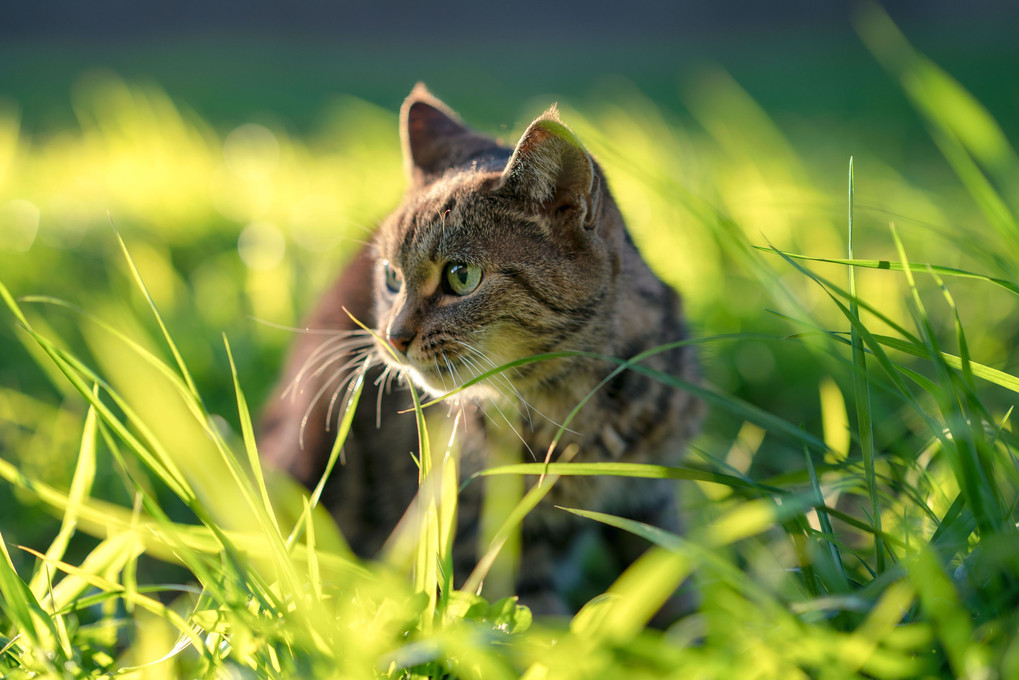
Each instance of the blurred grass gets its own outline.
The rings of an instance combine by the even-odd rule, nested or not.
[[[700,346],[713,413],[682,469],[558,465],[549,473],[666,476],[677,479],[695,531],[681,537],[576,508],[577,514],[636,532],[657,547],[564,628],[530,619],[503,596],[509,580],[497,562],[488,602],[445,582],[454,455],[433,442],[423,473],[424,504],[412,551],[366,567],[351,558],[331,523],[303,501],[282,495],[275,510],[307,527],[296,544],[274,516],[254,465],[247,407],[263,402],[292,334],[273,325],[292,326],[403,191],[395,113],[353,97],[337,98],[318,128],[298,134],[263,120],[220,130],[152,85],[94,73],[73,88],[75,125],[47,135],[22,124],[16,106],[0,108],[0,280],[7,295],[0,340],[0,524],[5,554],[0,566],[0,668],[9,675],[97,677],[117,669],[145,674],[275,676],[548,677],[655,677],[689,674],[730,677],[1013,677],[1019,673],[1016,440],[1009,420],[1015,400],[1019,253],[1015,186],[1019,163],[1006,131],[963,86],[915,50],[878,9],[857,15],[862,41],[915,108],[943,159],[903,159],[898,148],[858,144],[850,203],[846,197],[844,140],[804,127],[790,133],[725,70],[707,67],[682,83],[680,115],[623,82],[593,105],[562,103],[563,117],[600,161],[642,252],[660,275],[682,291]],[[701,596],[696,610],[663,634],[643,629],[652,612],[685,579]],[[488,479],[546,471],[505,461]],[[177,366],[147,295],[184,358]],[[529,500],[500,509],[515,523]],[[454,107],[472,94],[438,90]],[[505,539],[511,526],[486,529],[493,542]],[[524,121],[548,102],[504,117]],[[852,250],[847,239],[847,211],[852,212]]]

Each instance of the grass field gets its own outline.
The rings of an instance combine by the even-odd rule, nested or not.
[[[428,419],[419,521],[376,562],[355,560],[315,498],[272,491],[259,466],[250,424],[269,391],[300,314],[400,197],[402,174],[394,112],[352,97],[337,99],[317,127],[297,132],[265,120],[221,130],[150,84],[97,74],[74,87],[76,123],[56,134],[32,135],[14,107],[0,108],[0,590],[0,675],[7,677],[103,677],[814,678],[1019,678],[1019,564],[1017,439],[1011,419],[1019,378],[1013,349],[1019,336],[1019,159],[1003,128],[965,88],[914,49],[882,14],[860,22],[861,40],[918,115],[905,135],[927,135],[932,153],[911,158],[880,142],[896,130],[851,134],[854,150],[818,123],[788,135],[728,72],[706,68],[684,93],[682,120],[633,85],[616,84],[611,96],[591,105],[561,102],[563,118],[602,163],[635,239],[656,271],[683,293],[707,376],[698,390],[712,411],[682,467],[498,466],[479,484],[504,479],[517,495],[493,521],[492,563],[480,595],[452,589],[446,578],[456,499],[456,441],[446,444],[439,419]],[[512,532],[549,484],[569,473],[675,477],[692,528],[683,537],[575,508],[591,521],[615,523],[648,539],[651,551],[570,621],[534,620],[501,590],[513,568]],[[699,594],[697,609],[664,632],[645,627],[657,608],[682,584]],[[524,496],[513,480],[544,471],[544,483]]]

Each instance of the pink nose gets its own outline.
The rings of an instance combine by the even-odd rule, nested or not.
[[[393,333],[387,334],[387,339],[391,346],[401,354],[405,354],[409,345],[413,339],[414,335],[411,333]]]

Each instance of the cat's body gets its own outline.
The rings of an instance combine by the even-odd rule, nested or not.
[[[295,345],[282,384],[298,383],[294,396],[272,401],[263,422],[261,445],[265,461],[288,470],[306,484],[314,484],[322,471],[333,440],[338,406],[329,400],[352,367],[342,368],[357,348],[370,348],[377,366],[369,376],[397,372],[437,396],[481,373],[515,359],[550,352],[572,351],[627,359],[646,350],[686,338],[678,297],[649,270],[632,242],[599,168],[552,109],[532,123],[514,150],[465,128],[444,106],[419,87],[408,99],[402,111],[401,130],[410,187],[401,206],[379,227],[374,243],[359,254],[310,316],[308,328],[357,332],[344,308],[376,331],[390,347],[373,347],[370,336],[344,343],[344,335],[304,335]],[[418,447],[413,415],[397,413],[410,404],[406,391],[395,386],[377,399],[366,389],[345,448],[345,464],[334,471],[324,498],[356,552],[367,556],[377,551],[409,504],[417,488],[417,469],[410,454]],[[693,397],[630,369],[612,378],[578,413],[555,450],[559,453],[576,444],[576,461],[617,461],[674,464],[699,425],[702,406]],[[539,610],[562,611],[560,563],[578,537],[592,528],[552,504],[610,512],[675,529],[678,522],[672,482],[608,477],[563,477],[525,524],[519,593]],[[519,434],[527,456],[541,461],[569,412],[617,366],[591,356],[571,356],[522,365],[471,389],[470,395],[483,404],[497,392],[519,404]],[[661,352],[642,361],[645,366],[689,380],[696,380],[697,366],[690,347]],[[469,491],[461,504],[458,569],[469,567],[477,521],[478,495]],[[484,466],[484,421],[467,408],[466,468]],[[614,574],[647,547],[638,541],[613,535]]]

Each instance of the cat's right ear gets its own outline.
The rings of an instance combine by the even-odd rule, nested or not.
[[[464,125],[453,111],[430,93],[422,83],[418,83],[404,102],[400,117],[400,129],[405,170],[411,187],[420,187],[439,177],[446,171],[481,148],[492,145],[491,140],[475,133]]]
[[[600,206],[600,183],[593,160],[574,134],[560,121],[557,109],[554,105],[530,125],[519,141],[503,173],[502,182],[503,190],[532,206],[554,223],[582,225],[586,229],[594,228],[597,220]]]

